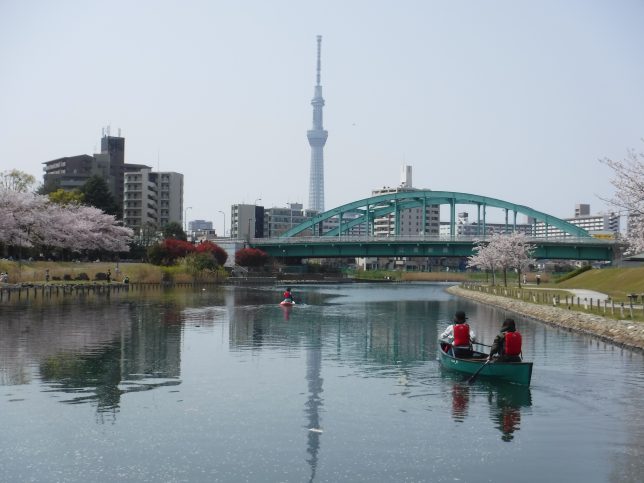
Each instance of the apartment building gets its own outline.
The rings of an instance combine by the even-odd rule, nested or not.
[[[159,230],[172,221],[183,225],[183,175],[175,172],[155,172],[149,167],[139,167],[126,170],[124,177],[124,197],[123,220],[125,225],[137,231],[151,228]]]

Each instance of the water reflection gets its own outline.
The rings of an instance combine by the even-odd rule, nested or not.
[[[490,406],[490,416],[495,425],[502,433],[501,439],[506,442],[511,442],[514,438],[514,433],[520,429],[522,407],[523,408],[532,406],[531,392],[529,387],[522,386],[511,384],[501,384],[496,386],[489,386],[488,391],[488,399]]]
[[[470,396],[470,385],[466,382],[455,382],[452,387],[452,416],[455,421],[462,423],[467,415]]]
[[[475,400],[481,394],[485,396],[489,405],[490,418],[495,427],[501,432],[501,439],[506,442],[514,440],[514,433],[520,429],[522,410],[532,405],[531,391],[529,387],[506,383],[480,382],[473,386],[462,380],[452,380],[451,385],[451,395],[452,399],[451,412],[453,420],[457,422],[464,422],[467,417],[471,400]]]
[[[71,404],[95,403],[98,413],[111,413],[115,416],[120,406],[122,394],[148,390],[158,387],[179,384],[180,369],[181,327],[180,308],[170,301],[160,306],[125,302],[90,307],[78,304],[44,307],[35,318],[32,312],[28,318],[23,311],[11,314],[10,321],[2,326],[0,348],[6,356],[2,360],[0,371],[3,376],[0,383],[6,385],[27,384],[35,377],[43,381],[43,392],[70,394],[60,402]]]
[[[306,365],[307,369],[306,374],[306,378],[308,385],[308,397],[306,403],[305,412],[309,429],[307,437],[307,452],[309,456],[307,461],[311,469],[310,477],[309,481],[314,481],[318,463],[318,455],[320,448],[321,427],[320,420],[320,412],[323,402],[321,395],[323,391],[322,387],[323,379],[321,376],[322,358],[321,345],[321,325],[317,323],[309,327],[309,343],[307,349]]]

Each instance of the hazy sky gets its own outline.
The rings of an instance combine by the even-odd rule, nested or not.
[[[322,84],[325,101],[324,126],[330,132],[325,151],[325,204],[327,209],[369,196],[372,189],[399,184],[401,164],[412,165],[414,187],[481,194],[524,205],[562,217],[572,216],[575,203],[590,203],[593,213],[607,209],[598,196],[611,196],[610,171],[597,160],[606,156],[623,159],[628,148],[644,149],[644,2],[640,0],[466,1],[278,1],[63,1],[0,0],[0,170],[18,168],[42,179],[42,162],[64,156],[94,153],[100,146],[101,128],[110,124],[114,136],[120,127],[126,140],[126,162],[146,164],[185,175],[185,206],[192,206],[187,218],[212,220],[220,231],[232,203],[255,203],[270,207],[308,201],[310,150],[305,133],[312,123],[311,101],[315,79],[316,35],[322,35]]]

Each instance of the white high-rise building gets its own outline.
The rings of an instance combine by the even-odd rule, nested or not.
[[[126,172],[124,178],[124,196],[123,219],[125,225],[136,230],[147,228],[159,230],[172,221],[183,225],[183,174],[172,172],[153,172],[151,167],[140,167]]]
[[[395,213],[390,213],[383,217],[374,220],[374,225],[373,236],[392,236],[397,234],[401,236],[420,235],[435,236],[439,234],[440,220],[440,205],[427,205],[424,219],[426,224],[423,227],[423,211],[422,207],[404,209],[400,211],[399,227],[395,227],[397,222]],[[392,193],[412,191],[419,191],[412,184],[412,166],[406,165],[402,165],[400,185],[394,188],[386,187],[372,191],[372,196]]]

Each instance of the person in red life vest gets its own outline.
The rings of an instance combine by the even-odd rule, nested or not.
[[[511,318],[506,318],[502,324],[501,331],[495,338],[490,350],[489,360],[496,355],[495,360],[505,362],[521,362],[521,347],[522,343],[521,334],[516,329],[515,321]]]
[[[285,292],[284,292],[282,296],[284,301],[292,302],[293,303],[295,302],[291,291],[290,287],[287,287]]]
[[[457,311],[454,316],[453,324],[449,325],[441,335],[441,339],[447,340],[453,346],[453,355],[460,358],[472,356],[472,343],[476,340],[474,332],[466,322],[467,318],[465,312],[461,311]]]

